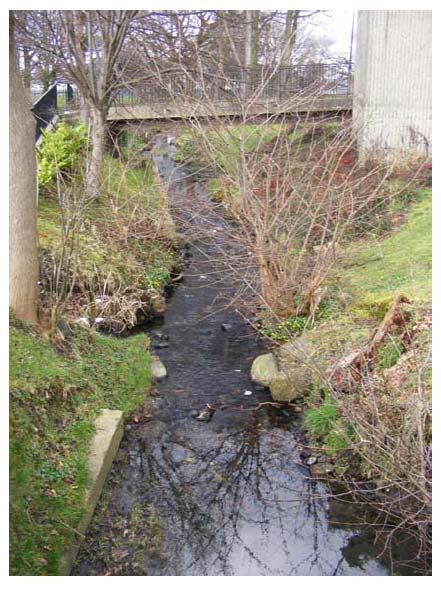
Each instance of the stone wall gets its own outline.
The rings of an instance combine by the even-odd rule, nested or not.
[[[432,15],[431,11],[409,10],[369,10],[359,12],[354,87],[353,115],[360,151],[365,156],[377,151],[392,158],[403,153],[417,153],[425,156],[431,154],[432,132]]]

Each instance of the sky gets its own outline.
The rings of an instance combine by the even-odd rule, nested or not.
[[[330,49],[337,54],[349,57],[351,41],[351,35],[353,19],[356,14],[356,10],[338,10],[334,11],[325,11],[316,15],[312,19],[313,25],[316,30],[316,34],[326,36],[333,40],[333,44]],[[356,25],[356,17],[353,24]],[[353,47],[355,50],[355,42]]]

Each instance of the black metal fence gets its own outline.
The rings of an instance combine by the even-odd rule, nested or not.
[[[40,137],[42,132],[53,120],[56,115],[61,111],[67,110],[69,108],[74,108],[76,104],[76,92],[73,86],[66,82],[59,82],[54,84],[41,96],[32,104],[31,111],[36,121],[36,142]]]
[[[115,106],[124,106],[165,104],[182,99],[200,101],[209,100],[216,104],[232,103],[252,100],[279,103],[296,97],[300,95],[306,98],[313,96],[343,96],[352,94],[352,64],[312,64],[284,67],[270,68],[263,66],[244,68],[229,68],[213,71],[176,71],[170,70],[161,73],[153,72],[141,84],[129,85],[115,93],[112,103]],[[57,82],[35,101],[31,110],[37,122],[36,139],[40,137],[42,132],[58,113],[78,109],[78,93],[76,87],[68,82]]]
[[[351,65],[327,64],[313,64],[277,68],[272,70],[264,67],[240,68],[233,68],[216,71],[181,71],[158,74],[152,73],[151,77],[142,84],[128,86],[115,95],[114,106],[130,106],[138,104],[163,104],[175,99],[209,100],[219,103],[223,103],[255,99],[261,101],[281,102],[299,95],[349,95],[352,91]]]

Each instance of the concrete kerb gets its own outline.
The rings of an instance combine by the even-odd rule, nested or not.
[[[69,547],[61,561],[58,575],[65,576],[69,575],[93,515],[94,511],[122,438],[123,432],[123,413],[118,410],[103,409],[95,422],[96,429],[88,459],[89,479],[86,491],[86,512],[77,529],[78,541]]]

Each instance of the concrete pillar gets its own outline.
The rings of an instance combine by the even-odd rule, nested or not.
[[[359,11],[354,86],[353,118],[362,159],[373,154],[392,159],[398,156],[413,154],[426,156],[431,153],[432,133],[432,58],[431,11],[409,10],[370,10]]]

